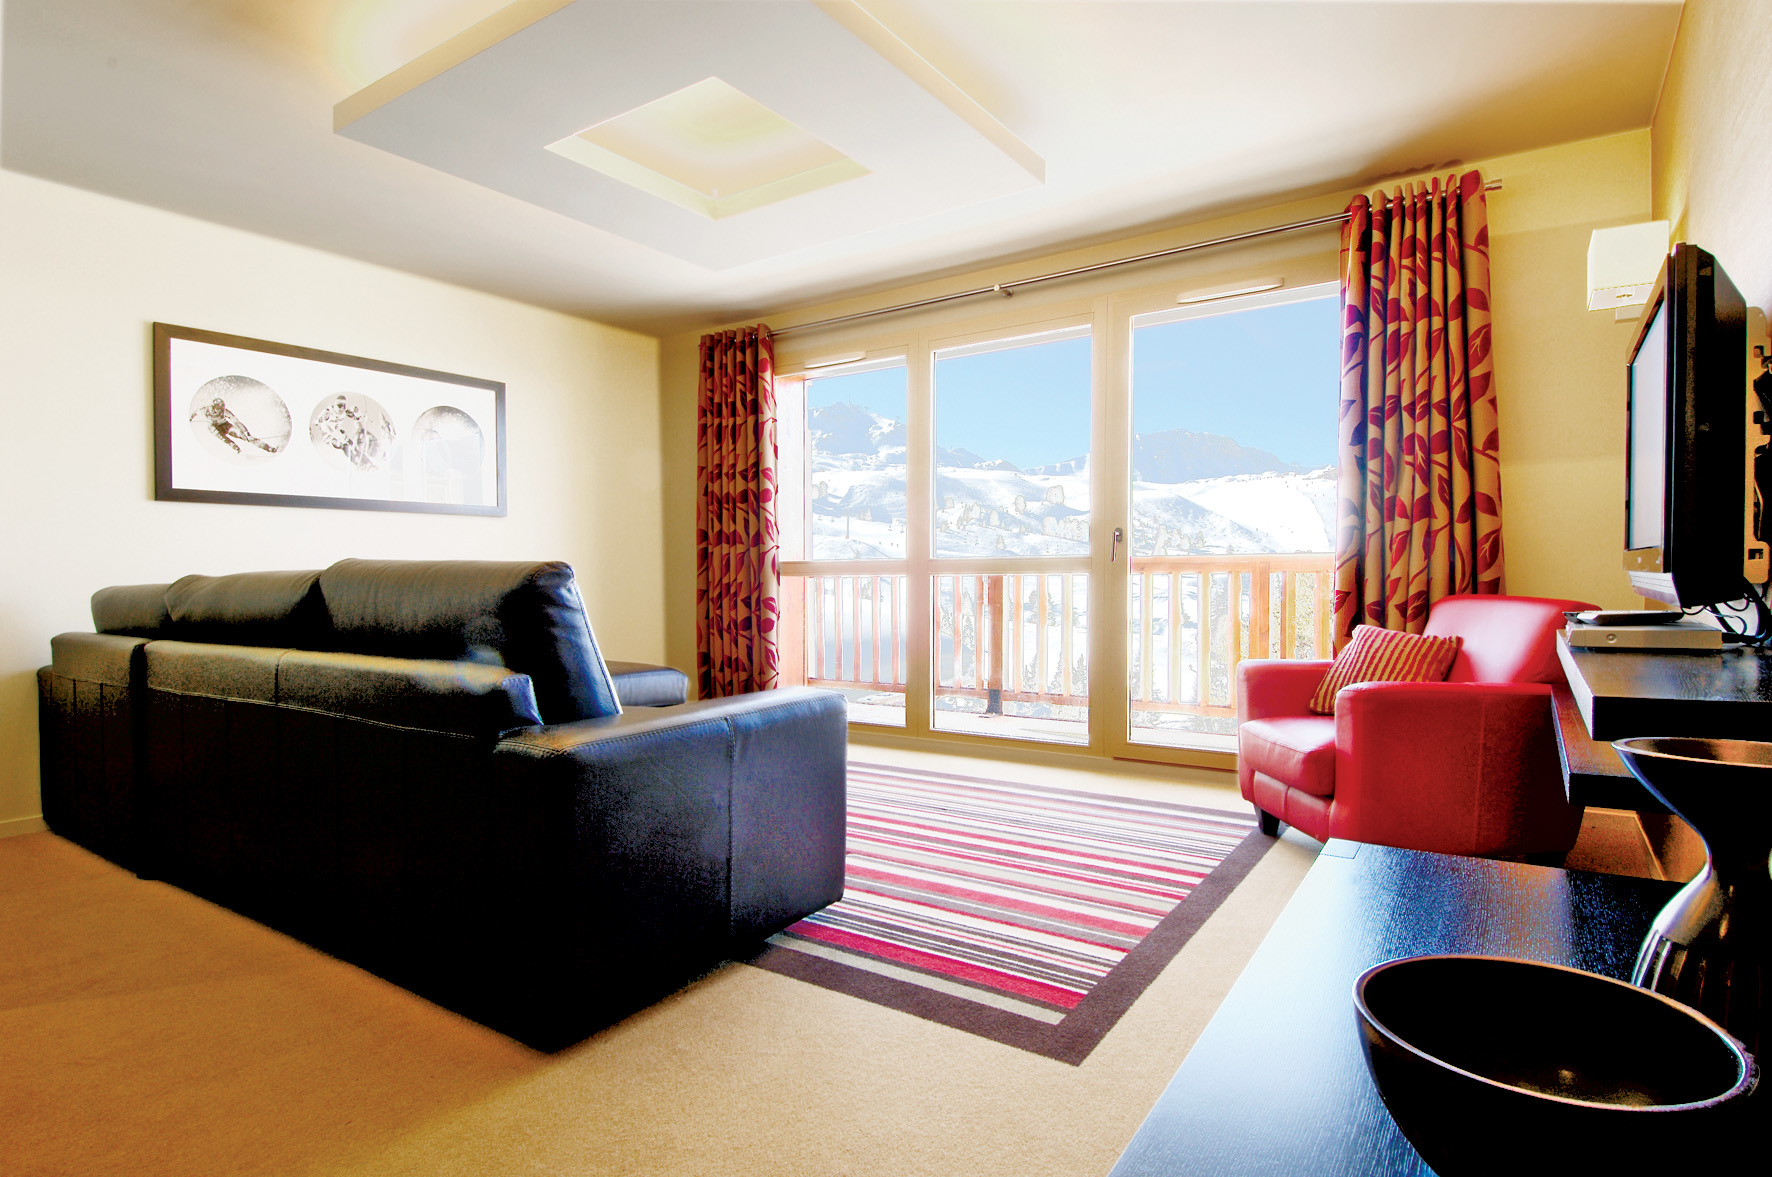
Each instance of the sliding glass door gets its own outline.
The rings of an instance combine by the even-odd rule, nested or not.
[[[1088,581],[1091,542],[1090,443],[1093,380],[1091,328],[1086,326],[945,347],[933,353],[935,449],[932,537],[933,730],[1072,744],[1089,743]]]
[[[1332,285],[1193,306],[1153,297],[1092,299],[1069,316],[958,334],[926,329],[827,359],[788,356],[777,392],[782,415],[783,678],[843,690],[854,722],[961,740],[1002,739],[1082,747],[1102,755],[1221,764],[1234,741],[1236,665],[1247,657],[1310,657],[1326,652],[1340,336]]]
[[[906,559],[909,542],[907,439],[907,368],[904,358],[895,356],[780,381],[778,392],[781,510],[779,518],[784,561],[781,660],[784,681],[837,689],[848,697],[851,722],[905,727],[908,613]]]
[[[1130,320],[1131,351],[1128,560],[1120,566],[1127,606],[1128,746],[1234,751],[1237,665],[1244,658],[1328,656],[1335,500],[1336,397],[1339,373],[1339,302],[1333,289],[1307,288],[1137,315]]]

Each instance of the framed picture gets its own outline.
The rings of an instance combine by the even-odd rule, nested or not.
[[[504,384],[335,353],[158,323],[153,326],[156,448],[156,500],[503,516],[506,512]]]

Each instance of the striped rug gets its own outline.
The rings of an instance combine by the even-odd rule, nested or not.
[[[848,863],[844,898],[773,937],[755,965],[1072,1064],[1081,1062],[1272,843],[1253,833],[1253,815],[992,780],[851,763],[848,778]]]

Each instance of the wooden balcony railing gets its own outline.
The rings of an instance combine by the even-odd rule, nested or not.
[[[1237,665],[1246,658],[1327,658],[1332,642],[1333,557],[1328,554],[1298,554],[1146,557],[1133,559],[1129,607],[1129,672],[1132,710],[1220,716],[1235,716]]]
[[[1330,656],[1332,559],[1328,554],[1151,556],[1132,561],[1128,608],[1129,682],[1133,710],[1234,716],[1236,667],[1243,658],[1316,658]],[[937,574],[928,606],[936,641],[934,694],[984,699],[987,713],[1000,712],[1005,701],[1086,707],[1089,693],[1087,577],[1081,573]],[[905,692],[908,577],[901,575],[829,575],[784,579],[783,681],[888,694]]]

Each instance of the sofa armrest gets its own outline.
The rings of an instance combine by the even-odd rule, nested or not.
[[[610,660],[606,664],[614,683],[617,696],[623,707],[655,707],[679,705],[688,700],[688,677],[681,671],[667,666]]]
[[[1280,716],[1309,715],[1309,702],[1331,665],[1331,660],[1299,660],[1266,659],[1242,661],[1238,666],[1238,722]]]
[[[664,912],[692,910],[699,932],[739,943],[754,942],[842,896],[846,809],[846,703],[839,693],[808,688],[790,688],[525,730],[501,740],[495,757],[517,773],[554,780],[570,792],[577,867],[598,877],[584,880],[632,899],[623,905],[638,919],[660,919],[659,935],[683,939],[684,926],[664,918]],[[649,940],[653,929],[635,929]]]
[[[1567,851],[1578,834],[1582,809],[1567,804],[1555,742],[1549,685],[1539,684],[1457,683],[1364,683],[1342,689],[1336,703],[1337,753],[1335,794],[1330,836],[1460,854],[1518,855]]]
[[[138,731],[147,640],[138,637],[72,632],[52,638],[52,664],[39,672],[40,795],[44,819],[53,832],[132,870],[141,866],[136,830],[140,765]]]

